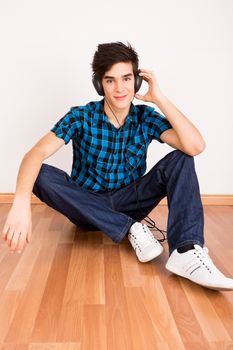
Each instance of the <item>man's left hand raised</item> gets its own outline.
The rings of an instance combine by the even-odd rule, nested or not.
[[[146,94],[145,95],[141,95],[137,93],[135,95],[136,98],[145,102],[149,102],[156,103],[161,97],[163,95],[159,87],[158,83],[154,74],[152,71],[145,69],[140,69],[140,73],[139,74],[143,79],[145,81],[148,83],[148,90]]]

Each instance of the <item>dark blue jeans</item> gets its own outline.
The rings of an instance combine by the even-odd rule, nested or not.
[[[134,183],[118,190],[102,193],[95,193],[79,186],[64,171],[49,165],[43,164],[34,185],[33,192],[36,196],[53,208],[66,216],[69,220],[75,224],[80,225],[87,223],[97,228],[105,233],[115,242],[120,242],[127,233],[134,222],[142,220],[160,201],[163,197],[167,196],[169,213],[168,218],[167,236],[170,255],[174,249],[187,244],[198,244],[203,246],[204,242],[203,232],[204,220],[199,188],[193,157],[190,156],[178,150],[169,153],[163,158],[145,175],[136,181],[137,190],[141,211],[138,206]]]

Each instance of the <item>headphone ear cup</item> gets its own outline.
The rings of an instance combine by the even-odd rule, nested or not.
[[[141,76],[137,75],[136,74],[135,81],[135,92],[136,94],[139,90],[142,84],[143,78]]]
[[[101,81],[94,75],[93,74],[92,82],[97,92],[100,96],[104,96],[104,91]]]

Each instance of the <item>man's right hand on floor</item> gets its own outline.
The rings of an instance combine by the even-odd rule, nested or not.
[[[9,247],[11,252],[16,252],[21,253],[27,243],[29,243],[31,239],[32,229],[31,209],[30,205],[26,204],[26,205],[19,202],[13,204],[8,214],[3,230],[2,238],[5,240]]]

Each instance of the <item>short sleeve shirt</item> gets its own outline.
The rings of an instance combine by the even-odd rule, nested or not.
[[[121,188],[140,178],[146,172],[146,157],[148,146],[154,139],[162,143],[160,136],[162,133],[172,127],[166,118],[153,108],[146,105],[135,105],[131,104],[128,116],[126,118],[124,123],[120,128],[116,128],[108,119],[104,111],[104,98],[100,101],[94,102],[90,102],[84,106],[72,107],[68,113],[58,121],[51,130],[53,132],[67,144],[72,140],[73,154],[73,161],[71,174],[71,178],[79,185],[93,192],[107,192]]]

